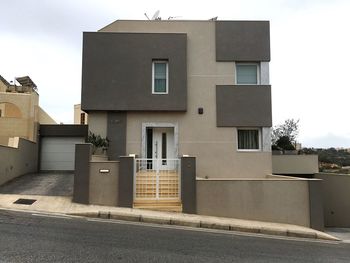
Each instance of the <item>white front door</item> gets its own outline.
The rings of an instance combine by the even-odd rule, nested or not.
[[[174,137],[174,128],[153,128],[152,153],[152,159],[154,159],[153,164],[153,169],[158,170],[167,170],[174,169],[173,159],[175,158]]]

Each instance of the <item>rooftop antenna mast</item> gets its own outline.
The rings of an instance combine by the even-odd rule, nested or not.
[[[170,16],[169,15],[168,20],[177,19],[175,18],[180,18],[182,16]]]
[[[161,20],[161,16],[160,18],[159,15],[160,11],[158,10],[157,10],[152,17],[151,21],[152,20]]]

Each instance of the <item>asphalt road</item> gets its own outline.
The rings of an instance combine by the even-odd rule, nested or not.
[[[350,244],[308,241],[302,240],[288,240],[262,237],[258,236],[245,236],[232,233],[215,232],[153,226],[140,224],[130,224],[113,221],[105,222],[90,221],[78,218],[56,218],[30,214],[4,211],[0,211],[0,262],[221,262],[350,262]]]

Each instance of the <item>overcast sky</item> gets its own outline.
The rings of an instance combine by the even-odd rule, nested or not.
[[[149,1],[83,0],[0,0],[0,74],[9,81],[19,76],[29,75],[38,86],[40,97],[40,105],[58,122],[73,123],[73,105],[80,103],[81,77],[82,31],[95,31],[118,19],[145,19],[144,12],[151,16],[158,9],[162,18],[166,19],[170,16],[181,16],[177,19],[207,19],[218,16],[220,20],[270,20],[271,32],[271,53],[270,74],[272,87],[273,125],[283,123],[286,118],[300,119],[300,134],[298,139],[304,146],[325,147],[350,147],[350,86],[349,82],[350,62],[350,0],[271,0],[187,1]]]

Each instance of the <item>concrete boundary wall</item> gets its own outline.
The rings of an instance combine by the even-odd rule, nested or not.
[[[310,220],[317,220],[316,215],[319,215],[322,219],[322,211],[316,207],[310,211],[310,204],[314,204],[310,200],[316,201],[319,196],[314,188],[312,188],[314,196],[310,197],[309,180],[305,179],[295,179],[290,177],[270,176],[265,179],[201,179],[197,178],[197,210],[198,214],[253,220],[282,223],[294,224],[309,227],[314,227],[317,229],[323,229],[323,222],[314,222]],[[310,218],[312,213],[313,219]]]
[[[289,175],[298,174],[313,174],[318,173],[318,155],[272,155],[272,173],[277,174],[291,174]]]
[[[322,179],[322,196],[324,208],[324,219],[326,227],[341,227],[350,228],[350,175],[346,174],[324,173],[319,173],[315,175],[315,178]]]
[[[14,141],[18,141],[18,145],[15,147],[11,147],[0,145],[0,185],[1,185],[17,177],[27,173],[32,173],[37,172],[38,164],[38,144],[25,139],[19,138]]]
[[[89,203],[92,204],[99,205],[118,206],[118,195],[119,173],[119,161],[101,161],[97,162],[93,161],[89,163],[90,167],[89,176]]]
[[[96,158],[92,158],[91,144],[77,144],[76,149],[74,185],[73,197],[73,201],[79,203],[113,206],[132,207],[133,203],[133,181],[134,157],[121,157],[119,161],[108,161],[102,160],[98,162]]]

